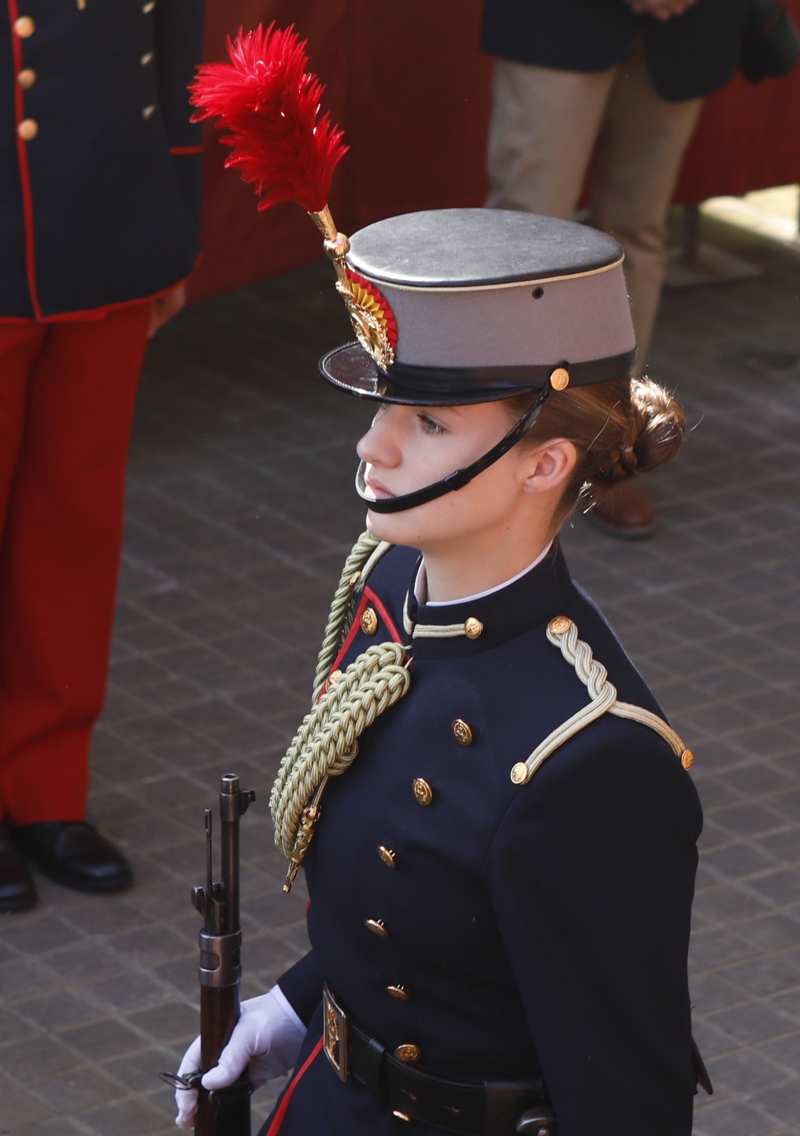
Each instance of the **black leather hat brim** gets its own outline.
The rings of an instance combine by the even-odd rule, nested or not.
[[[399,404],[436,406],[473,404],[496,401],[539,390],[547,380],[551,368],[513,368],[515,375],[513,381],[508,374],[509,368],[498,369],[507,373],[503,377],[496,370],[460,368],[434,369],[418,367],[396,368],[396,374],[383,372],[357,341],[335,348],[320,360],[320,373],[332,385],[356,397]]]

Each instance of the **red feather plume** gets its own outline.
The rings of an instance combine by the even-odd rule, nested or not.
[[[333,172],[349,148],[343,142],[344,133],[325,112],[320,118],[320,102],[326,88],[315,75],[307,71],[306,41],[300,39],[293,26],[283,29],[272,23],[265,29],[260,25],[249,32],[241,28],[235,38],[226,40],[230,63],[202,64],[190,88],[192,105],[198,108],[192,120],[219,119],[223,143],[232,150],[224,165],[238,168],[243,181],[253,185],[259,198],[258,210],[265,210],[281,202],[295,202],[309,212],[320,212],[327,203]]]

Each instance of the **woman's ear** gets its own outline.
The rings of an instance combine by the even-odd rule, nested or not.
[[[539,448],[531,450],[524,465],[523,491],[529,493],[549,493],[555,490],[561,491],[572,476],[577,464],[578,456],[575,444],[565,438],[551,439]]]

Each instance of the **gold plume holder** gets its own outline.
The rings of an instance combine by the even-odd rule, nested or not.
[[[338,230],[327,205],[321,210],[309,214],[323,237],[323,247],[333,265],[336,275],[336,287],[347,309],[356,336],[361,346],[382,369],[386,370],[395,362],[395,351],[388,334],[386,316],[380,304],[361,282],[352,279],[346,264],[346,258],[350,248],[349,238]]]
[[[309,214],[323,237],[323,245],[325,252],[332,262],[336,273],[337,281],[337,289],[343,294],[352,294],[351,283],[347,273],[345,259],[350,248],[349,238],[338,230],[331,213],[330,209],[327,205],[320,211]]]

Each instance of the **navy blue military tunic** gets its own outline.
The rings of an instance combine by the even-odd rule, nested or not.
[[[321,989],[325,981],[359,1027],[389,1049],[414,1046],[420,1070],[458,1080],[544,1078],[562,1136],[690,1136],[693,1092],[687,953],[701,811],[692,781],[667,743],[648,726],[605,714],[554,752],[527,785],[512,784],[510,773],[551,731],[590,701],[586,688],[545,633],[554,615],[568,615],[616,685],[620,699],[659,713],[654,699],[595,605],[572,581],[557,544],[544,560],[516,581],[478,600],[435,607],[412,599],[418,553],[394,547],[377,563],[364,588],[340,668],[377,641],[410,639],[402,621],[407,596],[411,621],[423,625],[468,625],[474,634],[412,639],[411,690],[361,736],[359,755],[346,773],[329,781],[322,800],[322,814],[305,865],[311,902],[308,924],[312,950],[280,979],[280,986],[309,1028],[293,1079],[263,1132],[275,1136],[375,1136],[436,1130],[392,1118],[385,1103],[355,1082],[341,1083],[321,1052]]]
[[[189,275],[196,261],[200,196],[200,129],[191,124],[187,88],[201,55],[203,0],[9,0],[0,22],[0,320],[91,317],[117,305],[149,297]]]

